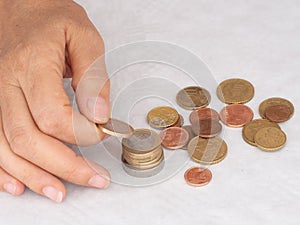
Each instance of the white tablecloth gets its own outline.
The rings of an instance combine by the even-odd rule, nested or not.
[[[113,147],[119,143],[113,138],[101,144],[80,150],[85,155],[103,163],[112,173],[112,184],[106,191],[82,187],[67,183],[67,197],[62,204],[57,204],[28,190],[21,197],[14,197],[0,192],[0,224],[7,225],[19,224],[26,225],[59,225],[68,224],[73,225],[168,224],[245,225],[276,224],[300,225],[300,166],[299,139],[300,63],[300,2],[296,0],[279,1],[257,0],[246,1],[230,0],[224,1],[186,0],[142,0],[113,0],[107,1],[79,0],[103,36],[107,50],[112,58],[108,66],[112,77],[112,114],[127,121],[136,127],[146,126],[145,115],[148,109],[163,103],[173,105],[182,113],[188,123],[188,112],[175,105],[174,97],[178,89],[187,85],[197,83],[209,89],[213,98],[212,106],[219,110],[221,106],[215,95],[215,88],[218,83],[227,78],[238,77],[249,80],[255,87],[255,98],[248,104],[254,111],[258,119],[258,106],[261,101],[269,97],[278,96],[289,99],[295,106],[295,115],[291,120],[280,125],[289,137],[286,146],[278,152],[267,153],[250,146],[242,140],[241,129],[224,128],[222,135],[228,145],[228,154],[225,160],[218,164],[209,167],[213,174],[213,179],[209,185],[199,188],[188,186],[182,177],[186,169],[198,164],[189,160],[185,152],[181,150],[171,152],[166,151],[166,168],[162,177],[141,181],[123,175],[118,159],[119,149]],[[131,64],[127,57],[120,58],[114,62],[112,54],[122,55],[129,43],[139,42],[144,52],[144,58],[148,55],[162,57],[157,53],[159,46],[143,45],[144,40],[164,42],[162,49],[170,47],[170,55],[177,54],[177,61],[171,65],[163,62],[151,61]],[[199,68],[195,66],[194,59],[201,65],[208,65]],[[124,63],[128,65],[115,71],[116,67]],[[212,75],[207,75],[209,67]],[[135,48],[132,44],[129,49]]]

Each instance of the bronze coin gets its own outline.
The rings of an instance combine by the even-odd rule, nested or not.
[[[187,87],[179,91],[176,97],[177,104],[183,108],[189,110],[205,107],[210,103],[211,99],[210,93],[205,89],[201,87],[197,86],[189,86],[191,87]]]
[[[219,121],[211,120],[212,119],[207,119],[205,120],[199,120],[193,123],[192,126],[193,132],[197,135],[204,138],[211,138],[216,136],[221,132],[222,128],[222,126]]]
[[[266,108],[273,105],[285,105],[290,108],[291,113],[290,118],[293,116],[294,112],[294,107],[292,103],[286,99],[277,97],[274,97],[267,99],[262,102],[259,106],[259,113],[262,118],[266,118],[265,113]]]
[[[249,82],[245,80],[237,78],[233,78],[235,79],[229,79],[224,81],[218,86],[217,91],[217,95],[220,100],[225,103],[230,104],[241,104],[245,103],[249,101],[253,98],[254,94],[254,89],[253,85]]]
[[[193,131],[192,128],[192,126],[190,125],[188,125],[181,127],[187,131],[189,135],[189,139],[186,145],[182,147],[182,149],[187,150],[188,148],[188,144],[190,141],[192,139],[196,136]]]
[[[248,106],[240,104],[231,104],[233,105],[229,105],[223,108],[220,113],[220,118],[222,122],[226,125],[230,127],[237,128],[242,127],[246,124],[250,122],[253,118],[254,115],[253,112]]]
[[[277,123],[269,121],[270,120],[264,119],[255,119],[248,123],[243,127],[242,134],[243,139],[249,144],[255,146],[257,146],[254,140],[254,137],[257,132],[261,129],[265,127],[276,127],[280,129],[279,125]]]
[[[162,131],[161,131],[160,135],[162,142],[162,146],[168,149],[178,149],[182,147],[188,143],[189,137],[188,132],[184,129],[180,127],[170,127],[168,128],[167,128]]]
[[[291,116],[292,113],[289,107],[286,105],[280,104],[282,105],[272,105],[268,106],[265,110],[265,115],[268,120],[278,123],[288,121]]]
[[[206,185],[210,182],[212,178],[212,174],[210,170],[206,168],[200,167],[192,167],[185,172],[184,177],[187,183],[188,184],[192,186],[202,186]]]
[[[167,106],[161,106],[159,107],[154,108],[148,113],[147,118],[147,120],[150,126],[157,129],[161,129],[172,126],[177,122],[179,118],[179,114],[178,113],[174,108]]]
[[[197,121],[202,120],[214,120],[219,121],[219,116],[218,112],[213,109],[209,108],[202,108],[195,110],[190,114],[189,119],[191,123],[192,124]]]
[[[255,134],[254,138],[255,142],[260,149],[266,151],[276,151],[280,149],[285,145],[286,141],[286,135],[281,129],[274,127],[266,127],[261,129]]]
[[[195,161],[204,164],[215,164],[222,161],[225,157],[227,153],[227,145],[225,141],[219,137],[214,137],[209,139],[196,136],[189,142],[188,147],[188,152],[191,158]]]

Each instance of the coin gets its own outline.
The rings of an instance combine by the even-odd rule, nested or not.
[[[254,94],[254,89],[253,85],[249,82],[245,80],[236,78],[232,79],[230,79],[226,80],[219,84],[218,88],[217,89],[217,95],[219,99],[223,102],[227,104],[242,104],[248,102],[253,98]]]
[[[107,134],[110,135],[119,137],[124,138],[131,136],[134,130],[130,125],[122,121],[116,119],[110,118],[107,123],[103,124],[97,124],[98,127],[102,132]]]
[[[152,128],[162,129],[173,125],[177,122],[179,118],[179,114],[178,113],[174,108],[167,106],[161,106],[159,107],[154,108],[148,113],[147,118],[148,122]]]
[[[177,121],[172,127],[182,127],[184,123],[184,119],[182,115],[180,113],[179,115],[179,119]]]
[[[229,105],[223,108],[220,113],[220,118],[223,123],[228,126],[231,127],[237,128],[242,127],[246,124],[250,122],[253,118],[253,112],[248,106],[240,104],[231,104],[233,105]]]
[[[214,164],[219,162],[223,160],[225,157],[227,153],[227,145],[224,140],[219,137],[210,138],[210,139],[200,137],[196,136],[198,137],[195,137],[189,142],[188,147],[188,151],[190,156],[194,161],[205,164]]]
[[[212,178],[212,174],[210,170],[206,168],[200,167],[192,167],[185,172],[184,177],[187,183],[188,184],[192,186],[202,186],[206,185],[210,182]]]
[[[196,122],[196,121],[203,120],[209,120],[207,119],[219,121],[219,116],[218,112],[213,109],[209,108],[201,108],[196,110],[195,110],[190,114],[189,119],[191,123],[192,124]]]
[[[140,178],[144,178],[154,176],[158,174],[163,168],[164,166],[164,161],[162,157],[162,160],[154,167],[147,169],[138,169],[131,166],[123,159],[122,160],[122,165],[124,170],[128,175]]]
[[[293,104],[289,101],[283,98],[275,97],[274,98],[270,98],[263,101],[259,106],[259,113],[262,118],[266,118],[265,112],[267,107],[274,105],[283,105],[287,106],[290,110],[291,113],[289,118],[291,118],[293,116],[294,112],[294,108]]]
[[[187,144],[188,140],[189,140],[189,136],[188,132],[184,129],[180,127],[170,127],[168,128],[167,128],[160,133],[160,135],[162,142],[162,146],[163,146],[168,149],[178,149],[182,147]]]
[[[211,120],[212,119],[208,119],[204,120],[200,120],[193,123],[192,126],[193,132],[197,135],[201,137],[207,138],[211,138],[216,136],[221,132],[222,128],[222,126],[219,121]]]
[[[291,116],[292,113],[290,108],[286,105],[280,104],[282,105],[272,105],[268,106],[265,110],[265,117],[269,120],[278,123],[288,121]]]
[[[189,138],[187,144],[185,144],[182,148],[182,149],[187,150],[188,144],[192,138],[194,138],[196,136],[193,131],[192,128],[192,126],[191,125],[188,125],[181,127],[186,130],[188,132],[189,136]]]
[[[161,140],[159,135],[154,131],[147,129],[136,129],[130,137],[122,139],[122,146],[128,147],[127,148],[127,150],[134,153],[145,153],[151,151],[156,148],[161,144]]]
[[[255,146],[256,146],[256,144],[254,140],[254,137],[258,130],[259,130],[265,127],[275,127],[280,128],[278,124],[275,123],[265,119],[256,119],[248,123],[243,127],[242,134],[243,139],[249,144]]]
[[[255,142],[257,145],[261,150],[270,151],[275,151],[280,149],[285,145],[286,141],[286,136],[284,132],[280,129],[275,127],[266,127],[261,129],[255,134],[254,138]]]
[[[201,87],[197,86],[189,86],[191,87],[187,87],[179,91],[176,97],[177,104],[183,108],[189,110],[205,107],[210,104],[211,98],[210,93],[205,89]]]

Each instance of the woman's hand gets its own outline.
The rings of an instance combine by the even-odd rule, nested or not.
[[[109,82],[103,62],[98,69],[83,77],[84,72],[99,56],[104,54],[104,45],[100,35],[90,21],[82,8],[72,1],[68,0],[1,0],[0,5],[0,137],[0,189],[15,195],[20,195],[26,186],[35,192],[44,195],[60,203],[66,194],[65,187],[57,177],[76,184],[100,188],[106,188],[109,183],[109,173],[102,167],[77,156],[73,151],[64,145],[61,141],[73,144],[85,145],[94,144],[103,139],[105,135],[98,130],[94,122],[105,123],[109,117]],[[63,77],[72,77],[72,85],[76,93],[76,98],[81,114],[73,109],[63,88]]]

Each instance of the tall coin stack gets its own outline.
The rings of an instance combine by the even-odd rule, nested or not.
[[[124,169],[129,175],[137,177],[149,177],[155,175],[161,171],[164,165],[164,157],[163,150],[161,146],[161,140],[158,134],[152,130],[146,129],[136,129],[130,137],[122,139],[122,160]]]

